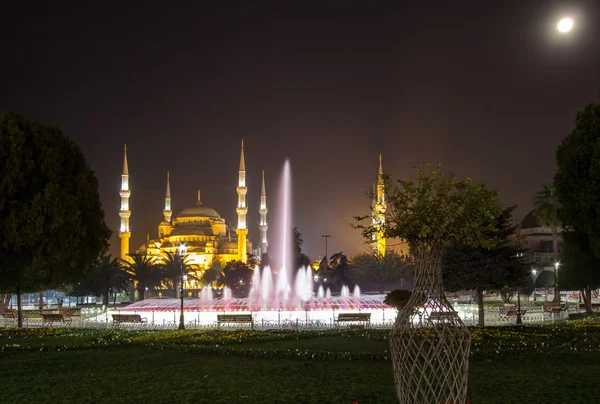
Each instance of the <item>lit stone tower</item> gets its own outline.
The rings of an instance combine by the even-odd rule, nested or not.
[[[247,248],[247,238],[248,230],[246,222],[246,217],[248,209],[246,203],[246,194],[247,194],[245,165],[244,154],[244,144],[242,139],[241,148],[238,187],[236,188],[238,196],[238,201],[236,210],[238,217],[238,225],[236,231],[238,238],[238,259],[243,262],[247,262],[247,258],[246,254]]]
[[[121,204],[119,214],[121,219],[119,236],[121,241],[120,250],[120,257],[123,261],[129,259],[128,255],[129,253],[129,242],[131,235],[129,221],[131,214],[129,207],[129,198],[131,194],[129,187],[129,175],[126,148],[126,144],[124,147],[124,158],[121,191],[120,189]]]
[[[266,203],[266,193],[264,175],[264,169],[262,172],[262,182],[260,200],[260,207],[259,211],[260,217],[259,227],[260,235],[260,251],[259,249],[261,255],[267,253],[268,244],[267,237],[267,232],[268,228],[267,221],[267,215],[268,211]]]
[[[380,153],[379,160],[379,166],[376,199],[372,218],[372,222],[375,227],[379,228],[384,224],[385,220],[386,205],[383,175],[382,162],[382,157]],[[386,241],[383,235],[383,231],[378,231],[375,235],[375,239],[374,241],[376,250],[380,255],[385,255],[386,251]]]
[[[164,216],[164,220],[169,223],[171,220],[172,213],[171,204],[170,181],[170,176],[168,171],[167,173],[167,182],[166,186],[165,203],[165,208],[163,212]]]

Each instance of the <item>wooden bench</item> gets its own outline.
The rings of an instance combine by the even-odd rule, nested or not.
[[[370,325],[370,321],[371,313],[339,313],[337,318],[338,319],[334,321],[339,325],[339,323],[357,323],[355,322],[361,323],[360,326],[362,327]]]
[[[544,304],[544,310],[551,313],[556,314],[560,313],[566,310],[567,310],[567,306],[556,302],[557,303],[548,303]]]
[[[69,324],[73,321],[72,320],[71,318],[62,314],[56,313],[42,313],[43,323],[44,324],[60,323],[65,324]]]
[[[17,311],[13,309],[7,309],[2,315],[3,318],[9,322],[16,322],[17,318]]]
[[[217,325],[219,326],[222,324],[250,324],[253,330],[253,319],[251,314],[236,314],[228,315],[224,314],[222,315],[217,315]]]
[[[145,324],[147,324],[147,320],[146,318],[142,318],[139,314],[112,314],[113,323],[117,325],[124,323]]]
[[[437,312],[433,312],[429,313],[429,319],[433,321],[444,322],[450,322],[449,319],[457,317],[457,316],[456,312],[452,311],[435,311]]]

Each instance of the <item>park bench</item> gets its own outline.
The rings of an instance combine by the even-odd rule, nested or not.
[[[17,314],[16,310],[12,309],[7,309],[2,315],[3,319],[7,321],[8,322],[15,322],[17,319]]]
[[[117,325],[124,323],[145,324],[147,324],[147,320],[146,318],[142,318],[139,314],[112,314],[113,323]]]
[[[43,323],[44,324],[51,324],[55,323],[70,324],[73,320],[69,317],[59,313],[42,313]]]
[[[544,304],[544,310],[551,313],[556,314],[560,313],[566,310],[567,310],[567,306],[563,304],[561,304],[557,302],[551,302],[553,303],[548,303]]]
[[[339,313],[337,318],[338,319],[334,321],[339,325],[339,323],[357,323],[355,322],[361,323],[360,326],[362,327],[370,325],[370,321],[371,313]]]
[[[253,327],[253,319],[251,314],[232,314],[230,315],[224,314],[222,315],[217,315],[217,325],[219,326],[222,324],[249,324]]]
[[[444,322],[451,322],[451,318],[452,319],[457,317],[456,312],[452,311],[433,311],[435,312],[430,312],[428,317],[431,321]]]

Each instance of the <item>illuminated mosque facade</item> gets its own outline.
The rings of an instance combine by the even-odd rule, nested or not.
[[[148,240],[135,252],[160,259],[167,253],[177,253],[178,247],[182,244],[186,245],[188,262],[201,270],[206,269],[215,258],[225,263],[234,260],[247,261],[247,253],[252,252],[252,244],[248,238],[247,216],[248,210],[246,200],[247,189],[243,139],[242,142],[238,178],[236,211],[237,215],[237,227],[234,234],[229,230],[225,219],[214,209],[202,203],[200,190],[198,191],[196,204],[174,215],[171,206],[171,196],[168,172],[165,192],[164,219],[158,226],[158,238]],[[121,202],[119,214],[120,218],[120,259],[129,260],[131,231],[129,222],[131,214],[129,203],[131,192],[129,185],[129,173],[126,147],[125,150],[120,194]],[[260,239],[259,246],[256,251],[259,257],[266,252],[268,247],[267,236],[267,212],[265,183],[263,170],[259,210],[260,216],[259,229]]]

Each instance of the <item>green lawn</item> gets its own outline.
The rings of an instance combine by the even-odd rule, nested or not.
[[[0,375],[3,385],[0,401],[4,403],[129,403],[133,402],[152,403],[177,402],[206,403],[344,403],[396,403],[388,341],[384,331],[367,331],[298,333],[294,332],[132,332],[65,330],[0,330]],[[478,329],[473,331],[474,338],[469,379],[469,399],[472,403],[593,402],[597,399],[597,376],[600,372],[600,323],[587,320],[567,325]]]

